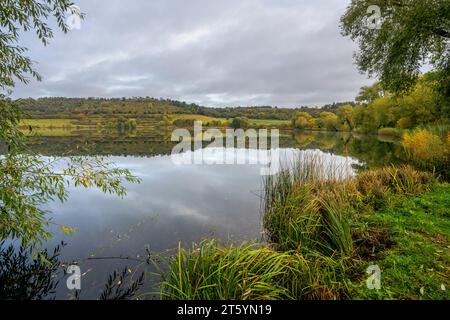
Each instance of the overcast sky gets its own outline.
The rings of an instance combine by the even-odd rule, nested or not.
[[[373,82],[357,72],[352,57],[357,45],[340,35],[339,19],[350,1],[341,0],[133,0],[76,0],[75,2],[87,16],[80,29],[65,35],[58,32],[48,47],[43,47],[30,33],[22,37],[22,43],[30,49],[29,56],[37,62],[36,67],[43,77],[43,82],[33,82],[26,86],[18,84],[12,97],[64,96],[69,97],[120,97],[145,96],[171,98],[209,106],[266,105],[294,107],[304,105],[320,105],[331,102],[353,100],[361,86]]]

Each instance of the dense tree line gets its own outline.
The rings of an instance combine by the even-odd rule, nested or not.
[[[336,112],[340,106],[348,104],[354,104],[352,102],[334,103],[319,107],[282,108],[267,106],[233,107],[219,108],[206,107],[191,103],[167,99],[159,99],[148,97],[118,98],[75,98],[51,97],[35,99],[30,98],[19,100],[21,108],[29,117],[38,118],[68,118],[83,119],[87,117],[93,117],[116,118],[122,117],[129,118],[136,118],[155,117],[155,115],[180,114],[196,114],[226,119],[240,118],[257,119],[267,119],[288,120],[292,118],[295,112],[300,111],[306,112],[316,117],[321,111]]]
[[[322,111],[315,117],[305,112],[296,112],[292,120],[293,126],[298,129],[322,129],[330,131],[348,131],[357,130],[363,132],[376,132],[380,129],[385,128],[410,129],[420,126],[432,125],[441,125],[448,126],[450,117],[450,107],[449,98],[439,90],[435,72],[429,72],[419,78],[411,90],[404,94],[398,95],[384,89],[380,83],[369,86],[362,87],[360,93],[356,98],[357,104],[353,105],[348,104],[339,107],[335,113]]]

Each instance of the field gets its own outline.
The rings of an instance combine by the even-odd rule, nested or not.
[[[227,121],[226,119],[213,117],[201,115],[193,114],[173,114],[168,116],[171,121],[180,120],[195,120],[205,122],[203,123],[214,121],[226,122]]]
[[[75,119],[24,119],[20,122],[20,126],[31,126],[34,128],[49,128],[53,127],[55,128],[72,127],[76,126],[75,122],[78,121]]]
[[[169,116],[172,121],[180,119],[187,120],[196,120],[205,122],[216,121],[225,122],[230,120],[232,118],[228,119],[201,115],[191,114],[174,114]],[[290,125],[292,121],[288,120],[268,119],[249,119],[249,123],[252,125],[272,126],[283,125]]]
[[[212,122],[213,121],[218,122],[222,122],[220,123],[225,124],[233,119],[228,119],[201,115],[191,114],[176,114],[174,115],[170,115],[169,117],[171,121],[180,120],[194,120],[201,121],[204,123]],[[265,126],[269,127],[274,126],[290,126],[291,122],[290,120],[265,119],[264,119],[249,119],[250,126]]]
[[[265,126],[273,126],[286,125],[290,125],[292,121],[288,120],[284,120],[270,119],[249,119],[250,124],[254,125]]]

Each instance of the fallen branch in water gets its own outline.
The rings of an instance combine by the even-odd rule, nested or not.
[[[128,260],[140,262],[146,262],[146,260],[144,260],[136,258],[130,257],[125,257],[119,256],[117,257],[112,256],[108,257],[89,257],[85,259],[88,260],[104,260],[115,259]]]

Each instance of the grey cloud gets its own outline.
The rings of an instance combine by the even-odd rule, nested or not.
[[[66,35],[58,34],[48,47],[43,47],[27,33],[23,38],[33,60],[40,61],[36,68],[45,77],[41,83],[33,82],[27,86],[17,85],[14,97],[65,96],[90,96],[105,97],[144,96],[165,97],[212,106],[251,105],[276,105],[281,106],[318,105],[335,101],[352,100],[361,86],[372,82],[357,72],[352,60],[355,44],[339,35],[339,18],[348,3],[341,0],[296,1],[254,0],[239,1],[235,0],[219,1],[201,0],[177,1],[173,0],[97,1],[80,0],[76,2],[87,15],[87,19],[83,21],[81,30],[75,30]]]

